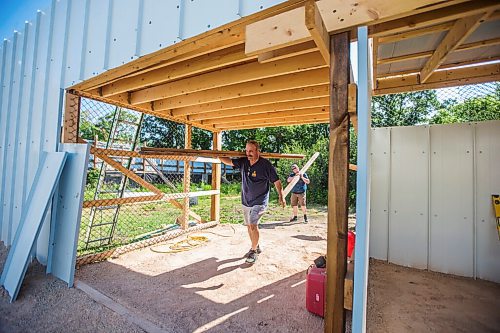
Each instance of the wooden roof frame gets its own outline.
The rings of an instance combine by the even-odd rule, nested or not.
[[[355,28],[366,24],[373,41],[374,94],[384,94],[496,80],[500,79],[500,68],[497,64],[450,71],[451,65],[441,65],[450,53],[477,48],[495,48],[500,44],[500,38],[463,44],[467,37],[483,22],[500,19],[500,5],[494,0],[462,0],[438,1],[434,0],[404,1],[379,0],[361,1],[291,0],[204,33],[145,56],[70,87],[67,91],[80,96],[94,99],[214,132],[237,129],[324,122],[328,122],[328,103],[318,103],[320,97],[327,102],[329,78],[329,35],[350,29],[352,39],[356,38]],[[377,56],[378,45],[394,43],[441,31],[449,31],[436,50],[396,57],[381,59]],[[425,66],[418,70],[377,75],[377,66],[413,59],[427,59]],[[498,56],[475,60],[483,62],[500,59],[500,51]],[[464,65],[459,63],[452,67]]]

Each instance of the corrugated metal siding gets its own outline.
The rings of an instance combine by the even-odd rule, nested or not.
[[[500,244],[496,231],[496,224],[492,208],[491,195],[500,191],[500,120],[480,123],[372,129],[371,207],[370,256],[379,259],[402,265],[500,282]],[[383,154],[390,151],[392,155]]]
[[[280,0],[247,1],[237,0],[225,0],[221,3],[207,0],[180,0],[174,1],[152,0],[54,0],[46,12],[38,12],[34,21],[26,24],[24,31],[15,33],[12,39],[4,41],[0,49],[0,215],[1,222],[0,239],[7,245],[11,245],[17,227],[40,160],[40,151],[56,151],[60,134],[64,88],[181,40],[198,34],[281,2]],[[37,246],[37,257],[44,263],[48,250],[48,215]]]

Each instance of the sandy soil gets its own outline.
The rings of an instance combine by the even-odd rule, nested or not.
[[[326,251],[326,212],[318,211],[311,216],[309,224],[298,223],[266,222],[261,229],[261,241],[263,252],[254,266],[245,265],[242,255],[250,248],[245,226],[222,225],[199,234],[208,237],[210,241],[204,245],[188,252],[174,253],[157,253],[148,248],[129,253],[102,263],[84,266],[77,271],[76,279],[108,297],[110,302],[120,307],[114,311],[94,300],[81,290],[67,287],[65,283],[45,274],[42,266],[35,264],[29,268],[17,301],[10,304],[4,291],[0,298],[0,332],[144,332],[140,327],[149,327],[149,332],[323,332],[323,319],[307,312],[305,308],[305,270],[313,260]],[[368,328],[369,332],[440,331],[462,331],[477,332],[498,330],[500,323],[496,309],[500,308],[499,285],[408,269],[373,261],[370,270]],[[0,245],[0,266],[4,263],[6,255],[5,247]],[[169,250],[164,244],[152,247],[158,251]]]
[[[367,315],[368,332],[500,332],[500,285],[486,281],[476,280],[437,273],[407,268],[371,259],[370,261],[368,295],[369,299]]]

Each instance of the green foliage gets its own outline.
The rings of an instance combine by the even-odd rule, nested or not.
[[[495,92],[488,95],[468,99],[461,103],[453,103],[453,101],[448,101],[449,107],[440,109],[431,119],[431,123],[438,124],[483,121],[500,119],[500,84],[497,83]]]
[[[96,168],[90,168],[87,173],[87,178],[86,185],[87,185],[92,188],[94,188],[98,185],[97,184],[99,177],[99,170]]]
[[[436,91],[431,90],[408,93],[403,93],[390,95],[376,96],[372,98],[372,127],[407,126],[428,123],[428,116],[442,107],[437,97]]]

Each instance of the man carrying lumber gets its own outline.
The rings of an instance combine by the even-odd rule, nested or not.
[[[296,177],[301,177],[298,181],[294,186],[291,191],[292,191],[291,200],[291,204],[293,212],[293,215],[289,222],[296,222],[298,213],[298,205],[300,204],[303,213],[304,219],[304,223],[308,222],[307,216],[306,199],[306,194],[307,186],[310,182],[310,181],[306,173],[301,172],[297,164],[293,164],[291,168],[292,172],[287,179],[287,182],[290,183]]]
[[[285,207],[285,200],[283,195],[281,182],[273,165],[266,159],[260,156],[260,150],[258,142],[249,139],[246,144],[246,157],[231,159],[227,157],[220,157],[221,162],[234,167],[240,170],[242,181],[241,197],[244,219],[244,223],[247,227],[251,243],[251,248],[245,256],[247,263],[254,263],[261,251],[259,245],[259,235],[258,224],[267,207],[269,199],[270,183],[274,184],[278,193],[280,206]]]

